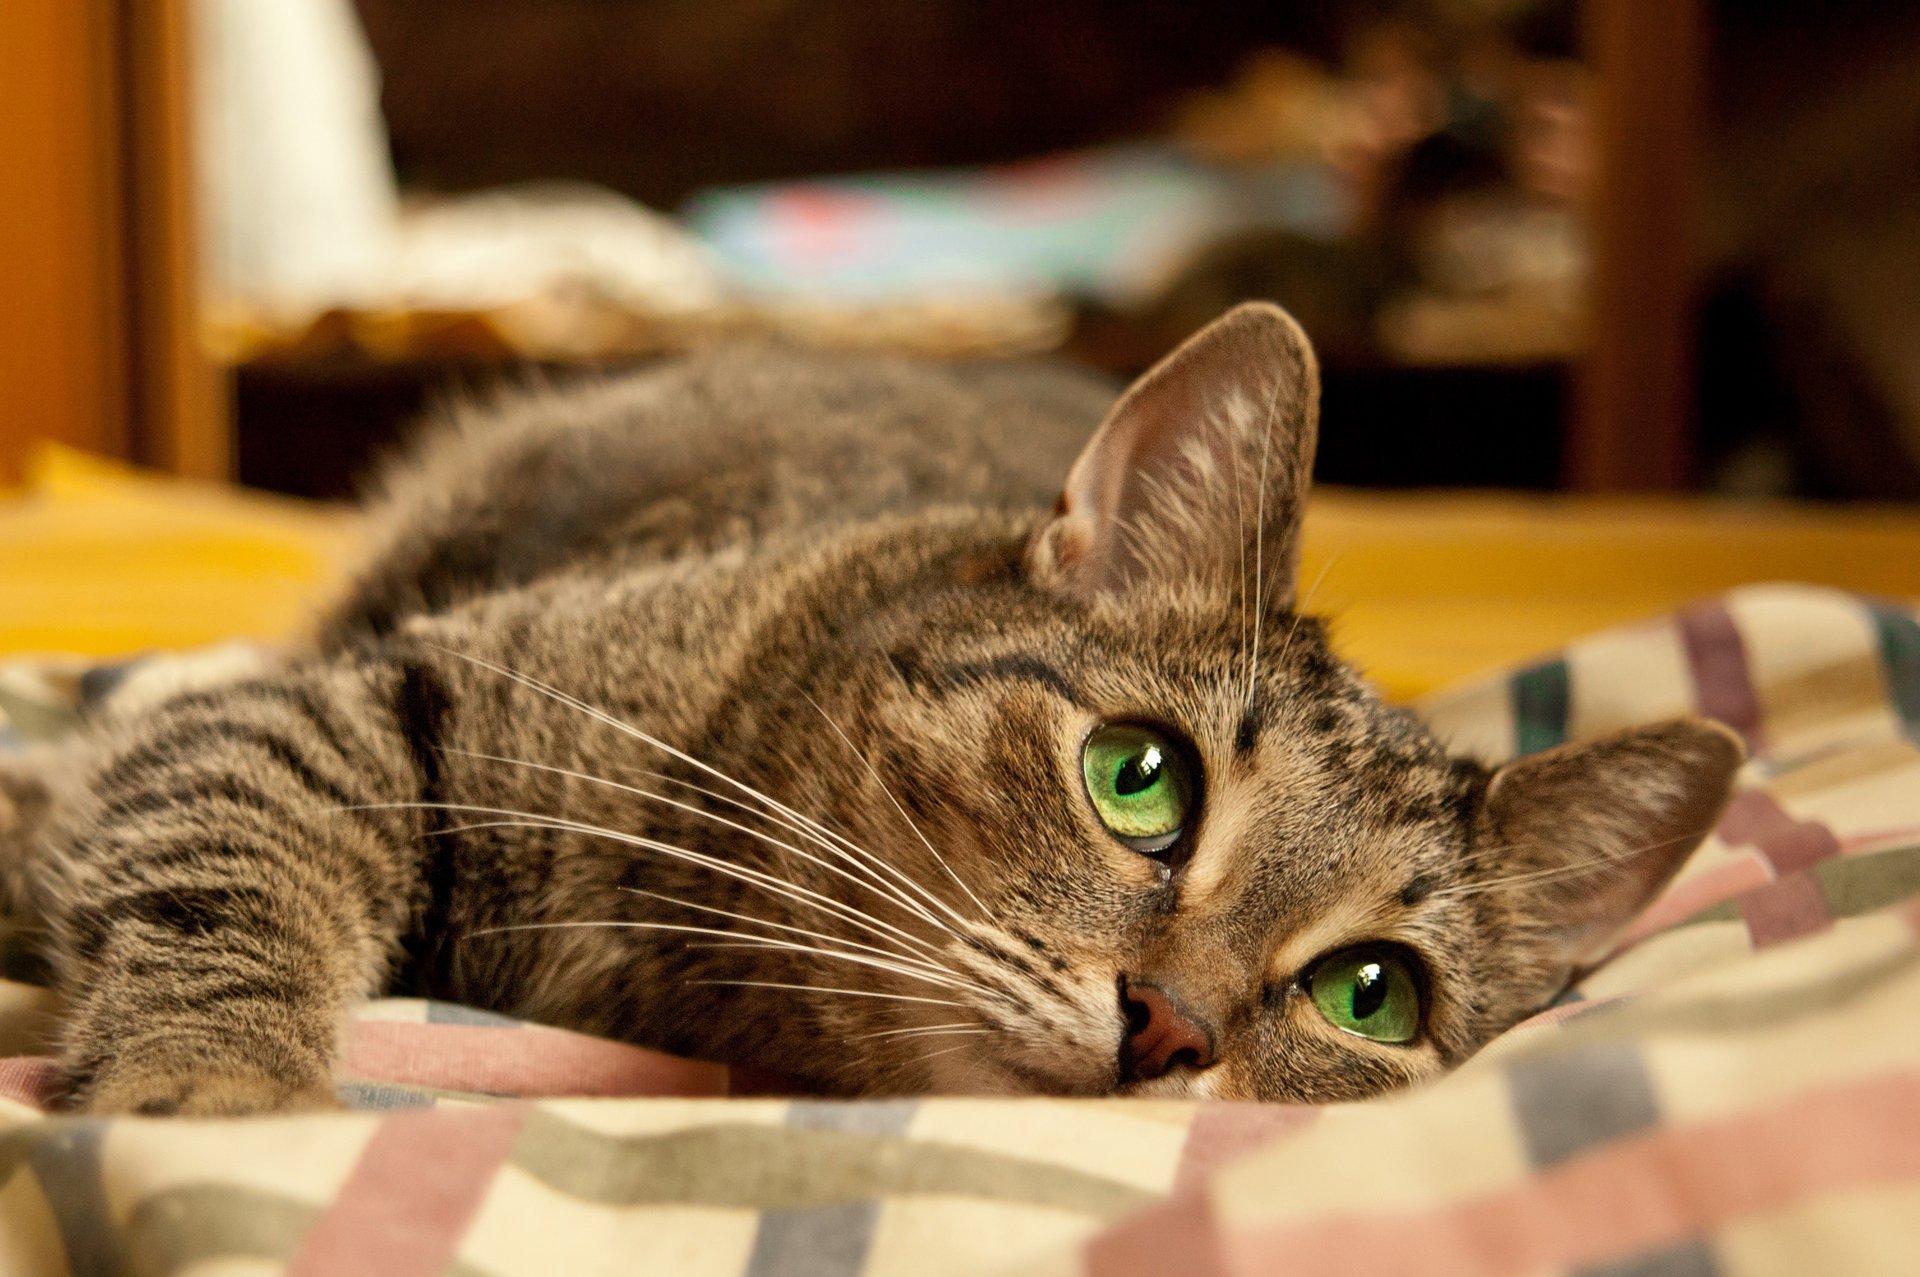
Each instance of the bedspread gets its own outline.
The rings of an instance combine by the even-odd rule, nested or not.
[[[1410,1094],[1331,1108],[1128,1101],[935,1099],[852,1103],[740,1097],[727,1070],[440,1004],[371,1003],[352,1026],[344,1067],[349,1114],[231,1122],[77,1118],[49,1113],[51,1067],[33,1052],[48,1022],[49,996],[22,978],[0,989],[0,1272],[527,1274],[614,1272],[753,1274],[1089,1273],[1756,1274],[1915,1272],[1920,1242],[1920,623],[1911,609],[1821,589],[1757,586],[1577,643],[1558,656],[1427,698],[1423,711],[1456,746],[1493,759],[1676,712],[1706,712],[1741,732],[1754,754],[1718,831],[1597,972],[1452,1075]],[[78,699],[108,681],[43,664],[0,671],[0,706],[21,733],[58,732]]]

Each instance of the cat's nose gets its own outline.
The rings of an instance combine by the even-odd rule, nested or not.
[[[1156,1079],[1181,1066],[1199,1070],[1211,1067],[1215,1059],[1214,1035],[1207,1026],[1162,989],[1152,984],[1124,979],[1120,982],[1120,1003],[1127,1027],[1121,1053],[1126,1079],[1142,1081]]]

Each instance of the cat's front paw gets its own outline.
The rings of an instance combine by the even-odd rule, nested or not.
[[[282,1078],[240,1068],[207,1067],[193,1070],[121,1065],[109,1066],[73,1089],[70,1102],[76,1111],[97,1115],[233,1117],[342,1110],[343,1106],[329,1081],[306,1078]]]

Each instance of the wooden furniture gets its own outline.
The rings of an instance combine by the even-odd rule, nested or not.
[[[1681,490],[1694,481],[1694,341],[1696,316],[1694,243],[1706,0],[1585,0],[1583,19],[1595,86],[1591,223],[1590,327],[1575,411],[1568,423],[1563,478],[1570,488],[1586,491]]]
[[[16,481],[34,444],[47,439],[198,477],[225,478],[231,467],[224,376],[200,351],[196,316],[188,58],[190,0],[12,0],[0,49],[0,158],[8,167],[7,196],[0,206],[0,378],[0,484]]]
[[[0,485],[15,479],[36,439],[50,439],[197,477],[231,477],[234,464],[227,377],[203,354],[196,328],[189,64],[191,0],[13,0],[0,50],[0,160],[9,166],[8,196],[0,205]],[[1572,488],[1591,491],[1680,489],[1693,480],[1693,227],[1706,0],[1585,0],[1585,20],[1597,91],[1591,343],[1567,431],[1562,478]]]

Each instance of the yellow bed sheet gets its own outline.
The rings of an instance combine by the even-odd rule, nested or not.
[[[1699,500],[1330,493],[1319,494],[1310,515],[1301,580],[1310,610],[1331,614],[1340,647],[1396,697],[1410,697],[1622,622],[1659,615],[1690,599],[1752,582],[1790,580],[1905,598],[1920,597],[1920,511],[1715,503]],[[145,475],[72,452],[50,448],[39,456],[24,491],[0,503],[0,657],[38,652],[106,656],[241,637],[273,639],[293,634],[349,568],[357,539],[353,518],[338,509]]]

